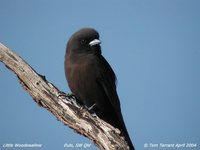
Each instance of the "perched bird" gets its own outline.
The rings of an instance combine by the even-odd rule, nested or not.
[[[109,64],[106,60],[101,54],[101,49],[100,44],[101,42],[99,38],[99,33],[95,29],[89,28],[83,28],[72,35],[67,44],[65,59],[65,72],[68,84],[72,92],[81,103],[87,107],[90,111],[94,113],[102,119],[120,130],[128,143],[131,150],[134,150],[134,148],[125,126],[121,112],[120,103],[117,93],[116,88],[116,77],[114,72]]]

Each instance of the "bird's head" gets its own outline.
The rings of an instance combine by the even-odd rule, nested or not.
[[[101,46],[100,48],[101,41],[99,39],[99,34],[95,29],[89,28],[84,28],[74,33],[69,40],[67,44],[67,52],[79,54],[101,54]]]

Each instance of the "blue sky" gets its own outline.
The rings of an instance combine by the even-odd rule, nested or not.
[[[64,57],[66,44],[71,34],[83,27],[92,27],[99,31],[102,43],[101,45],[103,54],[113,68],[118,78],[118,94],[120,98],[122,111],[130,136],[137,150],[148,149],[144,147],[144,143],[151,144],[169,143],[172,144],[193,143],[198,145],[195,149],[199,149],[200,141],[200,123],[199,119],[200,109],[200,11],[200,1],[196,0],[124,0],[97,1],[87,0],[82,1],[74,0],[20,0],[16,1],[8,0],[0,0],[0,42],[12,49],[23,58],[39,73],[46,76],[46,78],[60,89],[68,93],[70,92],[64,74]],[[77,134],[57,120],[53,115],[46,110],[38,106],[22,88],[15,75],[0,62],[0,88],[1,94],[0,101],[0,149],[6,149],[1,146],[8,143],[14,144],[17,143],[38,143],[43,144],[42,150],[66,149],[63,144],[90,143],[93,145],[87,149],[97,149],[89,140]],[[159,146],[150,149],[165,149]]]

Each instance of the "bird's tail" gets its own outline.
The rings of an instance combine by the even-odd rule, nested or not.
[[[121,113],[119,114],[120,122],[120,126],[122,127],[120,127],[122,134],[125,138],[125,139],[127,142],[129,146],[130,150],[135,150],[134,146],[133,145],[129,135],[126,127]]]
[[[121,111],[115,113],[111,113],[110,111],[110,113],[104,116],[99,117],[101,118],[112,125],[117,128],[121,131],[121,135],[124,136],[126,141],[127,141],[128,147],[129,145],[130,150],[135,150],[135,149],[130,138],[126,127],[124,122],[123,117],[121,113]]]

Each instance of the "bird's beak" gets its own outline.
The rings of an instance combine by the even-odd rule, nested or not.
[[[99,39],[95,39],[93,40],[88,44],[91,46],[97,45],[102,43],[101,42]]]

